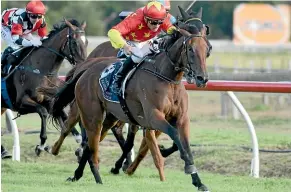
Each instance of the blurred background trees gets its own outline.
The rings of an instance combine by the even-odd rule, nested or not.
[[[134,11],[138,8],[146,4],[146,0],[141,1],[44,1],[44,3],[47,7],[48,11],[47,12],[46,19],[48,23],[49,29],[51,29],[52,25],[60,21],[63,17],[70,18],[75,18],[80,21],[85,20],[87,21],[87,30],[86,28],[87,35],[94,36],[104,36],[110,28],[119,22],[118,14],[123,10]],[[249,2],[247,1],[237,1],[233,2],[227,1],[197,1],[192,8],[195,12],[201,7],[203,7],[203,18],[204,22],[211,26],[211,39],[232,39],[233,11],[237,5],[243,2]],[[2,12],[5,8],[24,7],[28,1],[1,1]],[[171,1],[171,6],[172,8],[171,13],[176,17],[179,13],[177,6],[179,5],[185,9],[192,1]],[[283,3],[278,1],[268,2],[269,3]],[[252,1],[251,3],[256,3]]]

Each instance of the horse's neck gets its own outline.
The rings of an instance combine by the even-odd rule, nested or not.
[[[180,72],[175,69],[175,67],[180,67],[182,62],[181,57],[182,45],[177,42],[176,42],[165,52],[163,52],[156,57],[156,62],[155,64],[159,70],[161,74],[161,75],[165,76],[170,79],[174,81],[181,81],[183,76],[184,72]]]
[[[31,64],[38,68],[41,68],[42,73],[49,73],[56,72],[59,70],[62,63],[64,59],[61,55],[62,55],[61,51],[63,47],[66,42],[67,28],[64,29],[52,37],[44,42],[42,48],[37,50],[34,54],[35,54],[34,59],[37,57],[36,61],[32,62]],[[38,56],[39,55],[40,55],[42,56]]]

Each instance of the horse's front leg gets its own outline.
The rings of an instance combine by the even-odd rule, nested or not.
[[[36,145],[35,152],[38,157],[42,151],[45,149],[45,144],[47,139],[47,135],[46,130],[48,113],[47,109],[43,106],[33,100],[27,95],[23,96],[25,97],[22,97],[20,106],[19,113],[23,114],[37,112],[39,115],[41,119],[41,123],[40,140],[40,144],[38,145]]]
[[[206,186],[202,183],[197,171],[197,169],[194,165],[193,156],[190,147],[190,141],[189,143],[190,135],[190,120],[187,114],[185,114],[187,113],[183,114],[182,118],[178,118],[176,126],[179,133],[180,138],[182,146],[187,154],[189,161],[186,161],[185,166],[185,173],[187,174],[191,174],[192,180],[192,184],[196,187],[198,187],[198,191],[202,191],[207,192],[208,190]]]
[[[192,184],[196,187],[197,187],[199,191],[203,191],[206,192],[208,191],[207,187],[203,184],[202,184],[201,180],[198,175],[196,167],[194,165],[193,157],[191,153],[189,142],[189,130],[190,121],[187,115],[188,114],[185,114],[181,117],[179,117],[179,121],[177,121],[177,128],[173,127],[165,118],[165,114],[157,109],[155,109],[150,113],[152,117],[149,117],[150,122],[153,129],[156,129],[161,131],[169,135],[171,139],[175,142],[180,152],[181,159],[183,159],[185,163],[185,172],[186,174],[190,174],[192,178]],[[179,134],[178,132],[179,129]]]

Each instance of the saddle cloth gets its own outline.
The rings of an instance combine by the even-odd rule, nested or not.
[[[121,60],[117,62],[112,64],[103,70],[99,79],[99,83],[102,89],[103,95],[105,99],[111,102],[119,103],[119,101],[118,97],[112,90],[112,84],[115,75],[122,66],[124,60]],[[126,84],[129,79],[132,75],[136,69],[135,66],[126,76],[123,81],[121,91],[122,89],[123,97],[124,99],[124,95]]]

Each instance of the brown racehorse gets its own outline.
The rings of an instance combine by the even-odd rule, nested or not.
[[[84,61],[87,55],[87,42],[83,42],[86,40],[84,30],[86,26],[85,21],[82,25],[76,19],[65,20],[54,25],[53,30],[49,33],[48,38],[43,40],[41,47],[31,47],[27,48],[21,52],[19,61],[20,63],[18,67],[14,68],[14,71],[7,76],[6,80],[1,79],[2,82],[6,82],[7,91],[11,101],[11,104],[7,103],[3,98],[3,90],[1,94],[1,115],[9,108],[21,115],[32,113],[38,113],[41,119],[40,145],[37,145],[35,149],[36,154],[39,155],[44,148],[45,143],[47,139],[46,130],[46,123],[48,114],[47,109],[49,109],[49,102],[45,96],[36,92],[36,88],[42,84],[57,84],[58,80],[58,71],[64,59],[68,59],[70,63],[74,65],[79,62]],[[8,64],[12,60],[8,58]]]
[[[161,131],[169,135],[176,144],[185,163],[185,173],[191,175],[192,179],[192,184],[197,187],[199,191],[208,191],[207,187],[201,182],[194,163],[189,143],[189,127],[190,121],[187,113],[188,109],[188,95],[184,86],[181,81],[184,74],[189,83],[195,81],[197,87],[205,87],[208,80],[206,69],[206,59],[208,48],[207,43],[205,39],[206,29],[200,19],[191,17],[179,7],[183,18],[184,22],[178,24],[179,28],[164,44],[164,51],[148,60],[145,60],[141,66],[135,72],[126,89],[126,101],[132,115],[135,120],[140,125],[149,129],[153,129]],[[87,132],[88,138],[88,145],[85,149],[75,174],[76,175],[68,180],[75,181],[81,178],[87,161],[89,162],[91,170],[97,183],[102,183],[98,168],[98,154],[99,142],[103,140],[107,131],[115,125],[119,119],[125,122],[129,122],[129,120],[118,103],[113,103],[104,99],[101,87],[97,82],[103,70],[117,60],[112,59],[99,62],[86,71],[77,75],[58,93],[52,106],[53,117],[58,119],[60,111],[75,98],[79,115],[76,121],[80,118]],[[200,23],[201,28],[196,27],[196,22]]]
[[[146,155],[150,148],[154,161],[159,173],[161,182],[165,180],[164,170],[163,169],[164,165],[164,161],[162,157],[167,157],[174,152],[178,150],[177,146],[174,142],[172,147],[166,149],[157,145],[157,140],[155,139],[160,136],[162,132],[155,130],[146,130],[145,136],[142,141],[138,152],[134,161],[126,171],[127,174],[132,175],[135,171],[140,163]],[[114,49],[111,45],[110,41],[107,41],[97,46],[89,55],[88,58],[91,58],[103,56],[116,56],[119,50]],[[111,173],[118,174],[128,150],[127,149],[120,158],[115,164],[115,167],[111,169]],[[134,138],[128,138],[129,141],[126,141],[126,143],[131,143],[134,139],[135,134],[138,130],[138,126],[134,125],[130,125],[128,135],[130,135]],[[202,8],[197,14],[191,12],[191,15],[187,15],[187,17],[196,18],[200,18],[201,20],[202,14]],[[112,130],[115,136],[117,135],[122,138],[122,134],[118,134],[116,130],[121,129],[124,125],[124,123],[119,123],[119,127],[114,127],[114,130]],[[212,47],[209,41],[205,39],[208,45],[207,57],[209,58]],[[128,166],[123,166],[124,171]],[[207,31],[207,35],[210,33]],[[129,156],[127,154],[127,159]],[[122,133],[120,130],[119,133]],[[128,148],[128,145],[125,147]]]

